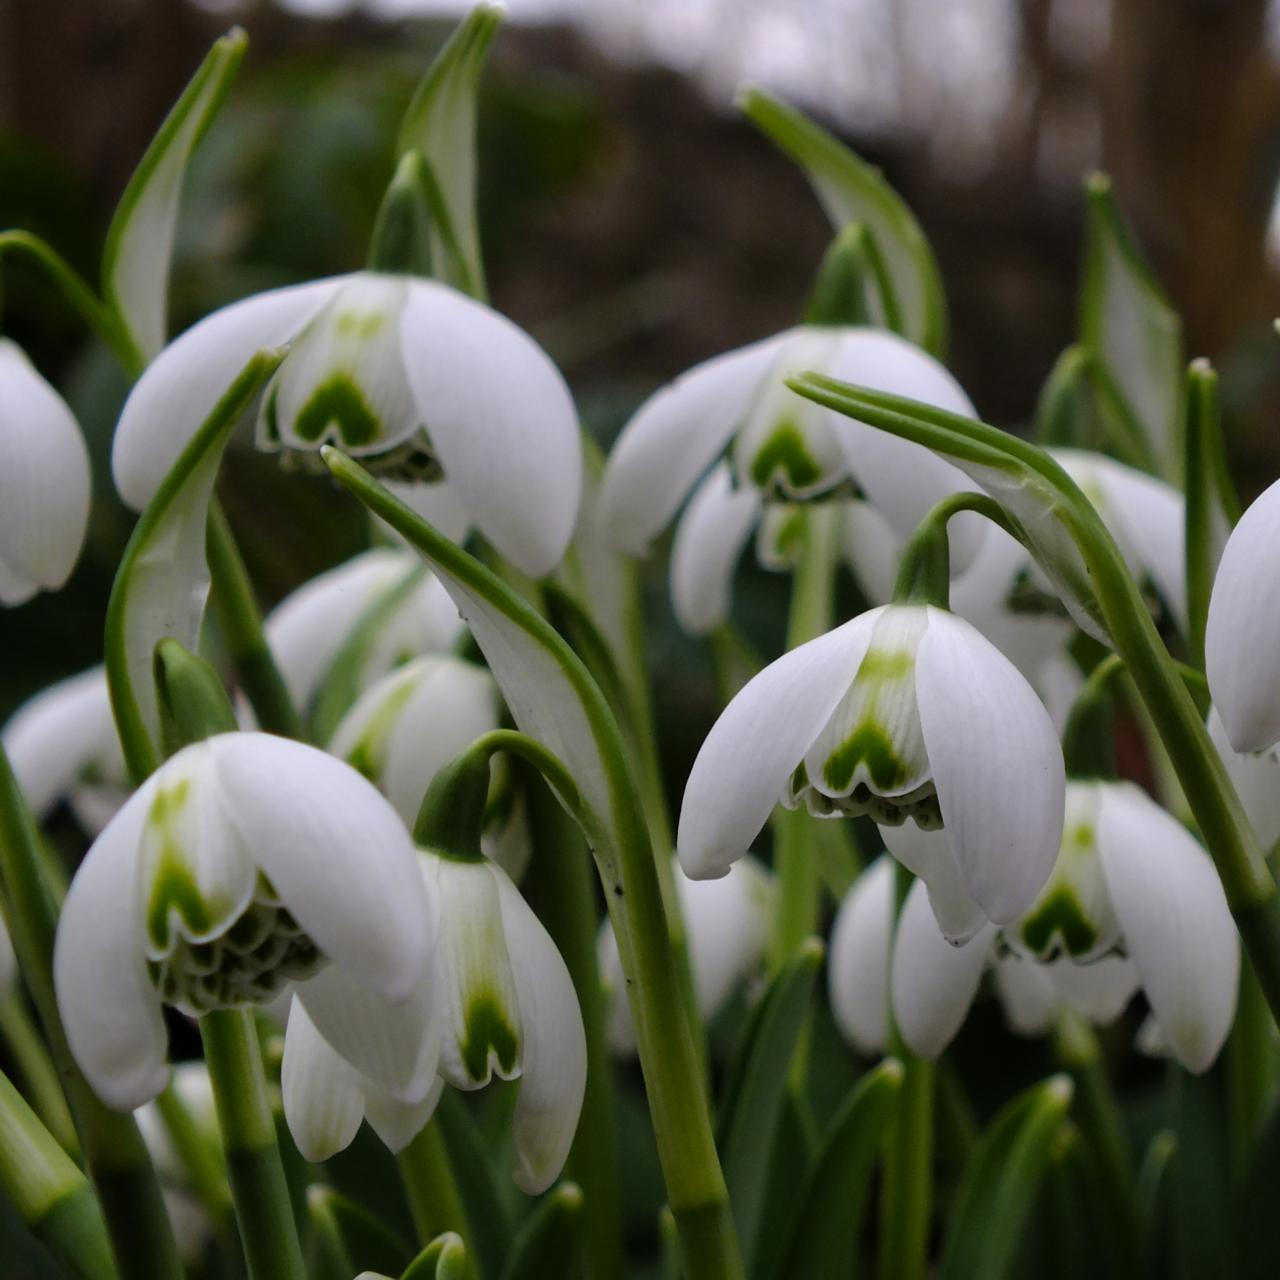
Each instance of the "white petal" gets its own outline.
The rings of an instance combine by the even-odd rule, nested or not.
[[[548,933],[503,872],[496,871],[503,926],[511,955],[519,1002],[523,1045],[523,1067],[514,1116],[514,1181],[525,1194],[536,1195],[547,1189],[560,1173],[574,1138],[584,1095],[587,1066],[585,1037],[578,1000],[566,966]]]
[[[125,502],[137,511],[145,506],[186,445],[251,357],[258,351],[283,345],[319,310],[343,277],[261,293],[223,308],[189,329],[157,356],[138,381],[124,406],[113,440],[112,465],[116,486]]]
[[[1017,669],[969,624],[940,610],[930,608],[930,622],[917,653],[917,694],[920,717],[941,811],[953,854],[972,895],[992,920],[1002,924],[1015,918],[1031,904],[1056,862],[1063,823],[1065,780],[1062,753],[1049,715]]]
[[[615,444],[605,469],[602,504],[605,525],[613,544],[634,554],[643,554],[650,540],[667,524],[692,486],[724,449],[748,411],[781,346],[789,340],[790,330],[699,364],[649,398],[630,419]]]
[[[1190,1072],[1207,1070],[1220,1049],[1234,1018],[1240,960],[1238,939],[1221,884],[1209,856],[1181,824],[1132,784],[1115,784],[1104,789],[1099,826],[1101,853],[1108,886],[1128,950],[1154,1013],[1176,1056]]]
[[[888,1042],[890,941],[893,925],[894,895],[894,867],[889,857],[881,857],[858,877],[844,899],[833,923],[828,966],[829,996],[835,1021],[846,1039],[862,1055],[873,1056],[884,1052]]]
[[[388,479],[382,481],[386,488],[451,541],[462,544],[471,530],[471,521],[459,495],[446,481],[420,483]],[[379,520],[378,528],[396,543],[404,541],[390,526]]]
[[[1010,1030],[1024,1037],[1037,1037],[1047,1034],[1053,1025],[1060,1002],[1059,993],[1050,975],[1050,967],[1014,954],[998,957],[994,967],[995,986]]]
[[[1079,1014],[1100,1025],[1106,1025],[1115,1021],[1126,1008],[1139,986],[1138,974],[1131,961],[1123,957],[1109,956],[1092,963],[1080,965],[1062,959],[1046,967],[1062,999]]]
[[[724,462],[713,469],[695,492],[677,526],[671,557],[671,590],[673,609],[682,628],[690,635],[705,635],[727,619],[731,608],[733,578],[741,553],[760,514],[761,503],[758,491],[749,486],[733,489],[729,465]]]
[[[1237,753],[1228,741],[1221,717],[1215,707],[1210,710],[1208,725],[1210,737],[1222,760],[1228,775],[1238,794],[1242,805],[1263,849],[1269,851],[1280,837],[1280,743],[1256,753]]]
[[[924,883],[917,881],[906,898],[895,936],[891,972],[891,994],[894,1019],[907,1046],[920,1057],[937,1058],[960,1029],[975,996],[995,935],[994,926],[986,925],[971,941],[954,947],[943,939],[931,910]]]
[[[925,831],[909,820],[898,827],[885,826],[879,831],[889,853],[926,884],[930,903],[939,928],[949,943],[956,944],[966,941],[977,933],[987,921],[986,914],[970,895],[952,853],[946,830]]]
[[[685,874],[696,879],[716,878],[747,850],[781,796],[788,779],[844,695],[865,654],[879,610],[874,610],[793,650],[761,671],[735,696],[708,734],[692,767],[683,798],[676,845]]]
[[[295,997],[290,1008],[281,1071],[281,1084],[285,1119],[298,1150],[306,1160],[317,1164],[349,1146],[360,1126],[364,1113],[364,1095],[358,1071],[333,1049],[314,1024],[302,1002]]]
[[[1273,484],[1249,507],[1227,541],[1214,582],[1209,606],[1205,642],[1206,671],[1212,696],[1232,746],[1239,752],[1260,751],[1280,741],[1280,648],[1274,641],[1280,630],[1280,559],[1275,552],[1280,543],[1280,481]]]
[[[143,952],[141,907],[137,890],[139,840],[152,797],[151,785],[142,787],[93,844],[73,879],[61,912],[54,954],[54,979],[59,1009],[72,1053],[94,1092],[117,1110],[131,1110],[153,1099],[167,1084],[167,1040],[159,998],[147,974]]]
[[[415,850],[405,826],[375,787],[347,765],[311,746],[264,734],[236,733],[211,738],[229,819],[233,820],[281,899],[324,954],[391,1002],[406,999],[422,979],[431,951],[431,918]]]
[[[398,1154],[418,1135],[430,1120],[438,1104],[445,1082],[441,1077],[435,1076],[426,1095],[421,1101],[413,1103],[402,1102],[366,1083],[365,1110],[366,1118],[385,1146],[394,1154]]]
[[[89,513],[90,471],[87,448],[71,410],[12,341],[0,338],[0,560],[9,578],[26,585],[17,595],[30,594],[30,589],[62,587],[74,567],[84,536]],[[4,586],[0,581],[0,603],[19,603]]]
[[[444,472],[477,527],[510,561],[535,578],[550,572],[564,555],[575,525],[582,486],[582,448],[575,406],[564,380],[548,356],[528,335],[500,314],[441,284],[414,280],[401,325],[401,341],[409,383]]]
[[[974,488],[965,474],[924,447],[877,430],[829,410],[830,421],[844,449],[847,462],[861,488],[902,539],[908,539],[930,509],[945,496]],[[882,330],[855,328],[844,331],[844,338],[826,372],[829,377],[904,396],[968,417],[977,416],[971,401],[949,372],[930,355],[894,334]],[[976,555],[989,522],[963,513],[949,523],[952,564],[957,571],[968,565]]]
[[[878,509],[867,501],[853,500],[844,505],[843,545],[845,557],[868,601],[874,606],[888,603],[892,597],[898,573],[903,541]]]

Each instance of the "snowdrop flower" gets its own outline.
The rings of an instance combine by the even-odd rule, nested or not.
[[[310,704],[340,651],[360,624],[380,602],[390,602],[394,591],[405,593],[386,618],[364,663],[359,679],[362,688],[406,660],[428,652],[446,652],[458,642],[465,626],[439,580],[429,573],[418,556],[407,549],[380,548],[363,553],[305,583],[281,601],[265,620],[265,634],[295,706],[306,709]]]
[[[44,821],[64,800],[85,832],[96,836],[125,801],[131,789],[112,714],[104,669],[97,667],[49,686],[22,705],[3,728],[3,744],[21,789],[37,821]]]
[[[626,425],[607,463],[602,500],[606,527],[618,547],[641,555],[714,462],[728,449],[736,488],[754,490],[760,499],[803,500],[829,493],[852,479],[905,539],[937,500],[971,486],[962,473],[927,450],[864,426],[790,392],[783,379],[809,369],[917,399],[969,417],[975,413],[969,399],[944,367],[927,354],[892,333],[869,328],[804,325],[700,364],[647,400]],[[700,533],[728,546],[750,503],[745,499],[733,507],[721,502],[718,516],[705,506],[699,515]],[[960,516],[953,527],[957,562],[966,562],[976,550],[985,522]]]
[[[113,471],[122,498],[136,509],[145,505],[186,444],[250,357],[261,349],[290,345],[289,353],[263,394],[257,426],[258,445],[296,462],[319,461],[318,449],[329,442],[391,476],[421,480],[447,479],[470,519],[507,558],[535,577],[554,568],[570,540],[579,501],[582,461],[576,411],[564,381],[546,354],[521,330],[498,313],[439,282],[365,271],[252,296],[212,314],[171,344],[148,367],[124,407],[113,445]]]
[[[86,446],[71,410],[12,340],[0,338],[0,605],[20,605],[41,590],[61,588],[69,576],[79,555],[88,520],[90,497],[90,467]]]
[[[427,1009],[417,1000],[432,953],[431,923],[411,840],[393,809],[359,773],[315,748],[266,734],[231,732],[188,746],[162,765],[135,793],[95,841],[73,879],[60,919],[53,964],[56,992],[72,1053],[95,1091],[118,1110],[137,1108],[160,1092],[168,1077],[162,1003],[196,1015],[213,1009],[268,1001],[292,981],[315,1023],[355,1062],[405,1101],[423,1097],[436,1065],[417,1054]],[[353,993],[403,1006],[406,1033],[369,1035],[365,1005]]]
[[[931,892],[970,913],[961,932],[971,932],[984,917],[1000,922],[1017,918],[1038,894],[1054,863],[1062,827],[1064,776],[1061,749],[1048,715],[1017,669],[968,623],[933,606],[891,605],[875,609],[788,653],[761,672],[738,693],[712,729],[696,758],[684,795],[677,842],[682,867],[693,878],[718,877],[750,846],[778,799],[821,816],[868,814],[883,826],[900,826],[909,818],[924,830],[946,827],[946,856],[914,869],[930,881]]]
[[[1210,690],[1228,740],[1236,752],[1259,752],[1280,742],[1280,659],[1275,640],[1280,631],[1280,562],[1280,481],[1263,492],[1244,514],[1227,541],[1215,577],[1208,612],[1205,642],[1206,672]]]
[[[724,878],[710,881],[691,880],[675,865],[674,881],[683,917],[698,1011],[704,1022],[714,1018],[762,961],[767,943],[775,890],[772,873],[750,855],[735,864]],[[620,1055],[633,1056],[636,1051],[635,1034],[616,939],[608,918],[601,925],[597,951],[602,982],[608,994],[606,1034],[611,1050]]]

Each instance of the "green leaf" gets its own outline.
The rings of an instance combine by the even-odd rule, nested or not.
[[[890,1057],[862,1077],[830,1123],[827,1137],[799,1192],[798,1207],[785,1231],[786,1248],[772,1274],[774,1280],[803,1276],[847,1276],[853,1271],[857,1240],[886,1123],[894,1111],[903,1077],[902,1064]]]
[[[223,452],[231,434],[283,357],[281,352],[256,354],[247,364],[185,448],[140,517],[121,560],[108,605],[104,649],[113,710],[131,774],[140,783],[159,761],[160,719],[151,666],[157,642],[171,636],[195,652],[209,587],[206,538],[210,502]]]
[[[1183,361],[1181,323],[1145,265],[1115,206],[1109,177],[1093,173],[1086,182],[1088,230],[1080,326],[1082,343],[1095,360],[1099,379],[1120,410],[1136,427],[1135,435],[1144,443],[1148,469],[1177,484],[1181,471],[1180,406]]]
[[[465,1101],[452,1090],[445,1089],[433,1121],[439,1126],[462,1202],[466,1205],[469,1220],[484,1227],[476,1231],[472,1244],[481,1273],[486,1276],[499,1275],[510,1244],[512,1232],[506,1208],[497,1186],[483,1136],[468,1111]]]
[[[446,282],[483,300],[485,293],[484,273],[476,220],[476,109],[478,85],[490,45],[505,12],[500,5],[482,3],[472,10],[446,42],[426,72],[402,120],[397,153],[420,152],[441,194],[447,225],[432,229],[431,258],[434,269]],[[448,249],[449,238],[461,249],[461,261]]]
[[[939,1280],[994,1280],[1008,1274],[1025,1223],[1071,1102],[1073,1088],[1067,1076],[1056,1076],[1027,1090],[1003,1108],[980,1139],[950,1211],[951,1227],[938,1273]]]
[[[188,163],[196,146],[221,105],[235,75],[248,43],[244,32],[237,27],[216,42],[154,138],[125,189],[107,234],[102,273],[104,297],[146,362],[165,345],[167,326],[167,291],[179,204]]]
[[[861,222],[869,230],[884,262],[886,286],[880,289],[886,325],[939,357],[946,347],[946,306],[939,271],[931,248],[911,211],[875,168],[867,164],[839,140],[799,112],[757,88],[749,87],[739,97],[743,112],[804,170],[833,226],[840,232],[851,222]]]
[[[757,1237],[766,1221],[765,1205],[770,1159],[784,1103],[790,1066],[807,1019],[816,978],[825,951],[819,939],[809,939],[770,985],[752,1021],[737,1077],[730,1085],[720,1128],[722,1157],[726,1182],[748,1269],[755,1254]]]
[[[386,1226],[368,1210],[330,1187],[317,1184],[308,1189],[306,1201],[308,1217],[321,1245],[319,1252],[336,1280],[345,1280],[360,1267],[396,1275],[413,1256],[408,1243]]]
[[[449,1232],[437,1237],[426,1246],[418,1256],[401,1275],[401,1280],[465,1280],[467,1271],[466,1249],[462,1238],[455,1233]]]
[[[502,1280],[571,1280],[582,1275],[584,1232],[583,1210],[584,1200],[581,1189],[575,1183],[561,1183],[543,1199],[518,1232],[502,1273]]]

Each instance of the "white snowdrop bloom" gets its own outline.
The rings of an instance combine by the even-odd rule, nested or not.
[[[146,504],[184,447],[250,357],[261,349],[289,346],[289,352],[263,394],[257,428],[258,446],[319,467],[318,449],[329,442],[391,476],[428,481],[444,476],[471,521],[510,560],[532,576],[542,576],[557,565],[573,532],[582,481],[581,441],[573,400],[558,370],[533,340],[500,314],[439,282],[366,271],[252,296],[210,315],[168,346],[144,372],[124,408],[114,439],[113,468],[119,493],[136,509]]]
[[[1280,742],[1257,752],[1237,752],[1228,740],[1225,728],[1217,708],[1212,707],[1208,719],[1208,731],[1262,848],[1269,851],[1280,838]]]
[[[363,553],[305,583],[283,599],[269,615],[264,623],[267,640],[295,705],[307,709],[346,641],[381,603],[388,611],[364,660],[359,683],[363,688],[402,662],[427,652],[446,652],[458,642],[465,626],[439,580],[427,570],[418,556],[407,549],[380,548]]]
[[[72,1053],[95,1091],[116,1109],[135,1109],[159,1093],[168,1078],[162,1002],[196,1015],[213,1009],[267,1002],[290,981],[327,1038],[402,1101],[423,1097],[436,1067],[418,1055],[426,1009],[419,997],[432,953],[431,919],[411,839],[393,809],[357,771],[315,748],[262,733],[229,733],[188,746],[169,759],[134,794],[91,846],[71,885],[60,919],[54,958],[54,983]],[[365,1034],[352,989],[400,1007],[405,1028],[399,1036]]]
[[[1216,573],[1209,606],[1205,640],[1206,672],[1210,690],[1227,738],[1236,752],[1260,752],[1280,742],[1280,653],[1275,642],[1280,627],[1280,481],[1265,490],[1246,511],[1228,539]]]
[[[723,879],[707,881],[690,880],[676,864],[672,871],[683,919],[698,1012],[704,1022],[713,1019],[762,963],[768,939],[775,889],[772,873],[750,855],[734,865]],[[597,948],[601,979],[608,995],[606,1033],[611,1050],[620,1055],[632,1056],[636,1051],[635,1033],[616,938],[608,918],[602,923]]]
[[[691,770],[682,805],[677,845],[683,868],[694,879],[719,876],[750,846],[778,799],[821,816],[870,814],[880,825],[898,826],[909,818],[924,829],[947,829],[947,865],[923,870],[936,896],[960,889],[987,919],[1003,922],[1020,916],[1040,890],[1054,864],[1062,828],[1064,777],[1061,749],[1045,709],[1013,665],[968,623],[933,606],[891,605],[877,608],[790,652],[764,669],[738,693],[709,733]]]
[[[328,748],[379,786],[410,829],[414,824],[428,786],[437,772],[483,734],[501,727],[503,706],[496,683],[486,669],[449,655],[429,655],[406,663],[371,686],[351,708],[336,729]],[[522,803],[512,793],[504,758],[495,765],[491,799],[492,813],[481,845],[488,856],[498,855],[508,873],[517,877],[527,862],[530,849]]]
[[[20,605],[40,591],[61,588],[71,573],[83,543],[90,507],[90,463],[85,443],[70,408],[13,341],[0,337],[0,605]]]
[[[96,836],[129,796],[131,787],[113,719],[105,673],[100,666],[49,686],[22,705],[3,728],[3,744],[23,793],[37,821],[44,821],[59,803],[66,802],[85,831]]]
[[[808,369],[916,399],[973,417],[973,404],[945,368],[925,352],[893,334],[872,328],[803,325],[702,363],[650,397],[627,423],[607,463],[602,497],[605,526],[616,546],[641,555],[715,461],[728,450],[736,487],[755,489],[764,499],[805,500],[834,490],[851,479],[905,539],[939,498],[973,487],[961,472],[922,447],[873,430],[792,393],[783,380]],[[962,515],[954,523],[957,562],[966,562],[978,548],[985,522]]]

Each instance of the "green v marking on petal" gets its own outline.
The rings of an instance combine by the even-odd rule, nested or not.
[[[293,430],[299,438],[312,443],[319,442],[333,424],[346,447],[356,447],[375,443],[382,435],[382,424],[351,377],[342,371],[332,375],[317,387],[297,417]]]
[[[166,952],[172,944],[170,925],[171,913],[176,912],[191,934],[206,934],[231,903],[207,899],[201,890],[179,844],[172,836],[170,825],[189,799],[190,781],[183,779],[168,790],[158,789],[146,820],[159,837],[159,854],[150,872],[149,895],[146,911],[146,926],[149,939],[157,952]]]
[[[1038,909],[1024,920],[1020,930],[1023,941],[1035,954],[1043,956],[1047,954],[1055,934],[1061,938],[1063,946],[1069,955],[1076,956],[1087,954],[1096,944],[1099,931],[1087,918],[1077,894],[1068,885],[1060,885],[1049,895]]]
[[[860,764],[865,764],[875,788],[883,793],[902,786],[909,774],[909,769],[896,753],[888,735],[873,721],[859,726],[848,739],[831,753],[823,768],[824,780],[833,790],[841,792],[848,788]]]
[[[515,1072],[519,1051],[519,1036],[507,1019],[506,1013],[494,996],[487,992],[478,992],[469,1001],[464,1018],[465,1038],[459,1046],[460,1056],[470,1078],[477,1081],[485,1081],[490,1073],[489,1063],[491,1054],[497,1063],[500,1074],[508,1078]]]
[[[782,471],[793,490],[814,486],[822,477],[822,469],[809,450],[802,432],[793,421],[782,420],[756,452],[750,467],[751,480],[758,488],[767,489],[776,471]]]

